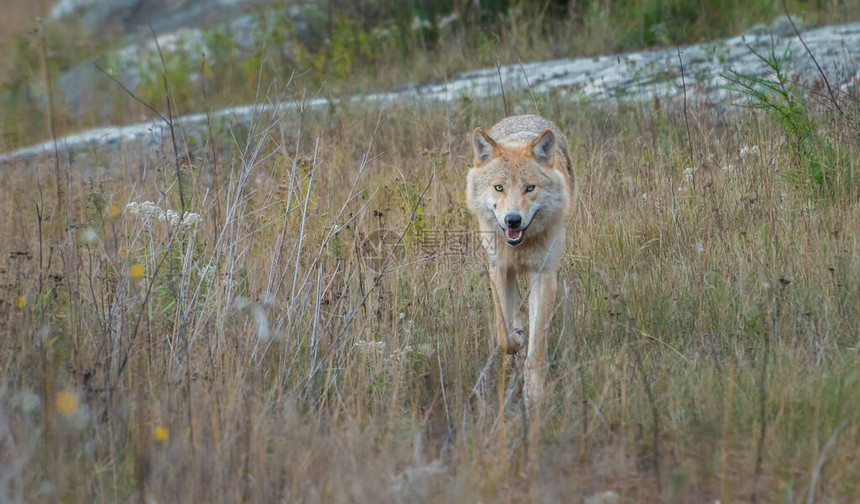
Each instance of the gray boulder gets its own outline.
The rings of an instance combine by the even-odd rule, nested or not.
[[[142,32],[148,32],[150,24],[157,32],[171,31],[182,27],[199,27],[209,23],[227,20],[241,13],[248,6],[273,3],[269,1],[264,2],[244,0],[61,0],[50,13],[53,20],[60,20],[72,16],[78,16],[86,29],[95,34],[120,33],[138,34]]]

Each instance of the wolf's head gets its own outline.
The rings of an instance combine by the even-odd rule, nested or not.
[[[520,245],[529,234],[542,232],[548,225],[561,219],[569,202],[569,194],[564,164],[556,158],[556,137],[551,129],[546,129],[532,141],[498,143],[479,127],[473,132],[474,168],[469,172],[468,203],[471,210],[488,224],[504,233],[507,243],[512,246]]]

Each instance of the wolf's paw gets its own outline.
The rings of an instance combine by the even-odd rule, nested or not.
[[[525,341],[525,335],[524,330],[514,327],[514,329],[508,334],[506,344],[504,348],[506,353],[512,355],[517,354],[524,345]]]

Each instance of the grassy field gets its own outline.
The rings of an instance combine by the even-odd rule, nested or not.
[[[622,106],[614,113],[556,96],[509,96],[506,100],[380,110],[353,105],[260,118],[255,129],[213,134],[206,142],[142,162],[133,153],[55,165],[51,159],[0,170],[0,363],[0,500],[84,502],[854,502],[860,498],[860,410],[858,353],[860,252],[855,225],[860,219],[855,183],[860,167],[857,121],[821,106],[803,106],[790,124],[809,124],[805,136],[768,112],[735,108],[719,112],[692,102],[687,116],[674,107]],[[521,359],[500,357],[492,340],[492,303],[473,224],[464,204],[465,172],[471,160],[468,132],[504,117],[505,109],[540,113],[556,121],[571,139],[579,189],[551,335],[548,393],[541,415],[526,416],[520,394]]]

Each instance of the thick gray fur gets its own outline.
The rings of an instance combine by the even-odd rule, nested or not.
[[[569,176],[573,177],[572,163],[569,152],[569,146],[567,138],[554,123],[540,116],[534,115],[521,115],[506,118],[494,125],[487,133],[496,143],[519,142],[530,142],[537,138],[548,127],[554,134],[556,138],[556,149],[560,150],[564,164]]]

